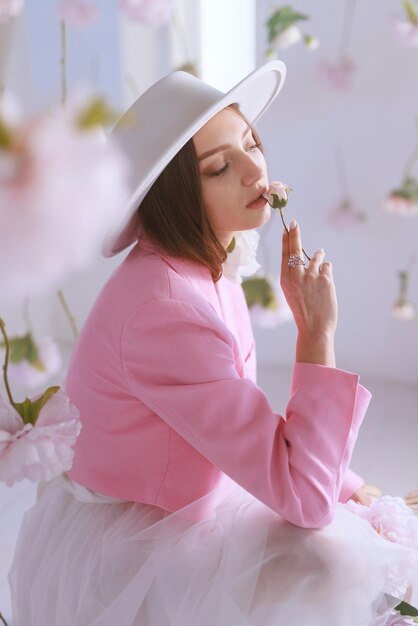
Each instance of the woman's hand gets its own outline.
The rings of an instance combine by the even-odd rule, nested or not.
[[[382,492],[379,487],[371,484],[365,484],[353,493],[350,498],[356,502],[368,506],[370,506],[373,500],[381,496]]]
[[[335,368],[334,339],[338,314],[337,302],[331,263],[323,261],[325,254],[323,250],[316,251],[306,269],[303,264],[292,267],[288,266],[289,255],[294,254],[302,257],[302,246],[299,227],[293,219],[290,224],[289,233],[285,231],[283,237],[281,277],[281,285],[287,301],[294,316],[298,331],[298,335],[296,347],[296,362],[312,363]]]

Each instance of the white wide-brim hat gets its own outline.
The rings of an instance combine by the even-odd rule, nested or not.
[[[286,70],[284,63],[278,60],[273,60],[256,69],[225,94],[187,72],[176,71],[158,81],[139,97],[118,121],[109,136],[115,139],[127,157],[130,165],[129,197],[118,218],[104,242],[102,248],[102,254],[106,257],[114,256],[136,241],[136,213],[140,204],[157,178],[172,159],[195,133],[216,114],[227,106],[236,103],[250,123],[254,123],[267,109],[281,90],[285,78]]]

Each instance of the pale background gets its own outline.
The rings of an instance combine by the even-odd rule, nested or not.
[[[390,310],[397,295],[397,273],[418,250],[418,218],[403,218],[383,213],[380,205],[386,193],[401,182],[402,169],[416,142],[416,119],[418,115],[418,49],[401,47],[391,35],[390,20],[401,11],[400,2],[381,0],[356,3],[349,52],[358,68],[350,92],[335,93],[317,79],[317,65],[321,59],[336,60],[346,3],[341,0],[300,0],[292,6],[312,17],[306,28],[320,39],[320,49],[311,54],[300,43],[280,53],[289,73],[282,93],[257,126],[265,145],[271,178],[288,182],[294,189],[287,211],[287,218],[295,217],[301,225],[305,250],[312,252],[322,245],[333,263],[340,310],[336,347],[338,367],[359,373],[362,381],[374,395],[353,456],[352,468],[393,496],[418,488],[418,322],[396,320]],[[263,0],[176,0],[176,30],[171,26],[157,28],[130,24],[118,18],[116,0],[96,1],[103,15],[92,29],[68,31],[68,70],[70,90],[83,80],[95,84],[119,110],[127,107],[136,95],[184,61],[194,61],[206,81],[225,91],[265,60],[266,40],[265,20],[275,5]],[[0,28],[0,72],[7,87],[15,92],[29,114],[59,100],[59,30],[56,0],[28,0],[25,14],[8,29]],[[259,380],[276,410],[285,410],[294,353],[295,327],[289,322],[272,330],[254,328],[258,350]],[[1,487],[0,572],[0,611],[10,618],[6,575],[21,517],[35,496],[32,484],[21,484],[9,489]],[[80,327],[104,282],[125,255],[110,260],[100,259],[86,271],[70,277],[61,286]],[[325,221],[325,213],[341,199],[334,159],[336,146],[344,153],[350,194],[358,210],[366,211],[368,220],[351,231],[333,231]],[[52,334],[68,356],[72,343],[71,332],[53,291],[30,301],[30,312],[37,335]],[[0,294],[0,312],[11,334],[23,329],[22,304],[8,302],[6,294]],[[279,272],[281,226],[276,214],[266,237],[271,259],[271,272]],[[411,274],[410,299],[418,304],[418,263]]]

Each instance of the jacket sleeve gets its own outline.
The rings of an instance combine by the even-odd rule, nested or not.
[[[137,397],[204,456],[258,499],[292,523],[301,527],[318,528],[331,522],[359,428],[370,399],[370,393],[360,385],[358,376],[338,369],[303,363],[294,364],[291,394],[285,417],[273,412],[267,396],[253,381],[238,374],[237,365],[241,356],[234,336],[213,311],[177,300],[161,298],[142,305],[126,323],[121,338],[121,352],[122,364],[132,393]]]

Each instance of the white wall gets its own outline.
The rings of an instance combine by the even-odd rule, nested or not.
[[[401,182],[402,170],[417,141],[418,90],[416,86],[418,48],[403,48],[394,41],[390,27],[393,16],[402,13],[401,3],[386,0],[356,1],[351,41],[348,51],[357,67],[351,91],[336,94],[318,79],[317,67],[320,60],[336,61],[345,2],[299,0],[293,5],[312,18],[305,28],[318,36],[322,45],[316,52],[310,53],[300,44],[282,51],[280,56],[287,65],[287,78],[281,94],[257,125],[265,144],[271,178],[285,181],[294,188],[286,212],[289,221],[294,216],[301,225],[304,247],[310,253],[322,246],[333,263],[340,308],[337,348],[339,363],[349,369],[357,369],[370,376],[418,385],[418,322],[402,322],[391,317],[391,306],[397,296],[398,283],[397,272],[405,267],[411,254],[418,251],[418,217],[403,218],[383,213],[381,202],[386,193]],[[358,209],[367,212],[367,221],[352,231],[340,232],[333,230],[325,221],[326,212],[340,199],[333,154],[339,145],[345,157],[349,187]],[[289,365],[293,356],[294,333],[285,326],[274,332],[257,331],[260,362]],[[265,61],[266,39],[265,22],[272,9],[271,0],[258,0],[258,64]],[[275,270],[279,271],[281,223],[277,214],[267,237]],[[411,277],[410,297],[418,306],[418,263]],[[414,171],[418,177],[418,162]]]

